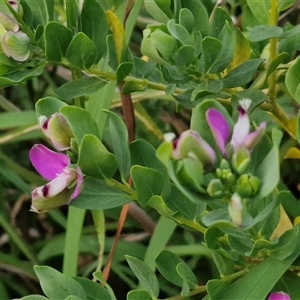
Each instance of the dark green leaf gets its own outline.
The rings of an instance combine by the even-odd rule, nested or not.
[[[157,279],[153,271],[142,261],[134,257],[133,257],[126,255],[126,259],[131,269],[139,280],[142,287],[144,289],[149,292],[152,298],[157,298],[159,293],[159,284]]]
[[[48,60],[52,62],[61,62],[62,59],[65,55],[67,51],[69,45],[72,39],[73,34],[71,30],[65,26],[64,27],[61,23],[55,22],[48,22],[45,28],[45,53]]]
[[[51,97],[46,97],[39,100],[38,101],[35,106],[37,117],[42,116],[50,117],[53,114],[59,112],[60,108],[61,108],[68,105],[58,99]]]
[[[117,83],[118,83],[122,82],[125,77],[129,74],[133,66],[134,65],[130,62],[124,62],[119,65],[116,72],[116,77]]]
[[[144,290],[134,290],[130,291],[127,295],[127,300],[142,300],[140,299],[147,300],[152,300],[152,298],[148,291]]]
[[[277,38],[281,36],[283,32],[283,30],[281,27],[268,25],[259,25],[261,26],[257,26],[251,29],[249,34],[249,38],[251,42],[257,42],[265,40],[272,38]]]
[[[30,69],[20,70],[15,71],[15,72],[4,75],[0,77],[0,88],[2,88],[14,85],[15,84],[20,83],[29,79],[33,77],[36,77],[41,75],[43,71],[45,66],[43,65],[41,65]]]
[[[182,45],[192,45],[192,40],[190,35],[186,28],[180,25],[175,23],[175,20],[171,20],[167,22],[167,27],[171,35],[176,39],[182,43]]]
[[[92,134],[99,138],[99,134],[97,125],[95,121],[91,116],[90,113],[85,110],[85,109],[73,106],[65,106],[60,109],[60,113],[66,117],[69,122],[72,129],[72,131],[76,140],[78,144],[80,144],[83,137],[87,134]],[[80,120],[80,122],[77,121]]]
[[[70,205],[73,206],[84,209],[97,210],[101,210],[119,207],[133,200],[133,197],[114,186],[108,184],[103,180],[95,178],[88,178],[84,180],[84,185],[83,190],[78,197],[71,201]]]
[[[298,57],[296,61],[293,64],[287,71],[285,79],[285,83],[287,88],[289,92],[295,100],[299,103],[300,103],[300,83],[299,79],[300,69],[300,58]]]
[[[36,274],[40,280],[40,284],[44,293],[48,298],[53,299],[63,299],[71,295],[76,295],[82,299],[86,299],[86,295],[83,288],[78,282],[71,278],[66,276],[54,269],[47,266],[35,266],[34,269]]]
[[[258,68],[263,61],[263,59],[254,59],[247,61],[242,64],[238,66],[227,74],[223,79],[223,84],[225,88],[229,88],[241,86],[245,84],[246,84],[252,80]]]
[[[103,176],[110,178],[114,175],[117,169],[117,163],[116,159],[114,155],[108,151],[101,141],[95,136],[90,134],[86,134],[83,138],[81,142],[79,155],[78,160],[78,165],[81,169],[83,173],[89,176],[100,178],[103,178]]]
[[[126,182],[129,175],[131,164],[130,154],[128,144],[128,134],[127,129],[123,121],[119,116],[112,112],[106,111],[109,117],[109,125],[112,141],[114,152],[116,156],[120,172],[123,182]]]
[[[83,277],[74,277],[75,280],[80,283],[80,284],[83,288],[85,292],[87,297],[86,299],[89,300],[98,300],[100,299],[111,300],[111,298],[107,290],[103,287],[97,283],[93,282],[93,281]]]
[[[88,36],[81,32],[78,32],[73,38],[67,50],[66,57],[67,61],[72,65],[77,68],[82,69],[87,69],[89,68],[96,62],[98,54],[97,48],[93,42]]]
[[[69,101],[75,98],[90,94],[95,92],[102,88],[106,83],[106,82],[96,77],[89,77],[87,78],[83,78],[67,82],[54,91],[58,96],[60,98],[64,100]]]
[[[81,22],[82,30],[94,43],[98,51],[97,57],[95,62],[98,62],[103,55],[106,50],[106,39],[108,31],[108,25],[107,18],[105,14],[98,1],[94,0],[90,0],[88,1],[84,1],[81,13]]]

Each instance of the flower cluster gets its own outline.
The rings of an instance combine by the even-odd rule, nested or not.
[[[0,34],[1,46],[2,50],[6,56],[10,57],[19,62],[22,62],[27,60],[30,54],[30,40],[28,36],[24,32],[20,31],[19,23],[17,22],[11,14],[9,15],[3,12],[0,12]],[[18,5],[18,2],[14,1],[9,1],[9,3],[15,11],[21,10],[21,6]]]
[[[30,160],[35,169],[39,172],[40,175],[50,182],[40,187],[38,187],[32,191],[32,202],[31,211],[37,212],[46,211],[62,205],[67,204],[73,199],[77,197],[81,191],[83,182],[83,175],[79,167],[71,164],[70,159],[66,154],[54,152],[43,145],[37,144],[32,147],[29,153]],[[72,137],[73,137],[71,129],[65,117],[60,114],[54,114],[48,118],[44,117],[40,117],[40,124],[43,132],[55,148],[60,151],[70,149],[70,142]]]
[[[214,198],[229,199],[229,213],[233,222],[240,227],[242,223],[242,199],[253,196],[258,192],[261,180],[247,171],[250,163],[250,154],[253,149],[261,139],[265,131],[266,126],[265,122],[261,123],[255,131],[250,132],[250,124],[249,117],[247,113],[251,103],[251,99],[242,99],[239,103],[238,109],[239,115],[238,119],[232,130],[232,135],[230,126],[226,119],[221,112],[214,108],[209,108],[206,112],[206,120],[210,129],[216,145],[216,150],[208,143],[203,139],[199,133],[191,130],[184,132],[173,144],[173,157],[178,160],[179,159],[191,158],[200,161],[207,172],[214,171],[214,176],[207,185],[206,190],[209,195]],[[218,156],[223,157],[217,166]]]

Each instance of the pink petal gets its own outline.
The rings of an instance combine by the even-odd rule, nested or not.
[[[258,143],[261,139],[265,131],[266,127],[266,122],[262,122],[257,129],[253,132],[249,134],[248,135],[245,139],[243,143],[246,147],[247,149],[251,151]]]
[[[73,193],[71,198],[73,199],[77,197],[80,193],[82,189],[83,177],[83,175],[81,170],[78,166],[76,170],[77,174],[77,182],[76,187],[74,193]]]
[[[225,149],[230,133],[230,128],[228,123],[224,116],[217,110],[213,108],[211,108],[207,110],[206,114],[206,118],[209,126],[211,130],[218,147],[223,155],[225,155],[226,154]]]
[[[36,144],[30,149],[29,156],[32,164],[39,174],[48,180],[52,180],[56,178],[60,174],[63,172],[64,168],[70,164],[70,160],[68,156],[64,154],[55,152],[49,149],[41,144]]]
[[[283,292],[278,292],[270,294],[270,297],[269,295],[268,300],[291,300],[291,299],[288,294],[287,294]]]
[[[234,149],[236,149],[239,145],[243,144],[244,141],[248,135],[250,130],[250,124],[248,115],[245,109],[241,107],[238,108],[239,112],[239,117],[237,122],[234,127],[232,136],[231,145],[232,143]]]

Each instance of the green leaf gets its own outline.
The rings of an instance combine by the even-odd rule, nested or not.
[[[67,297],[63,300],[82,300],[82,299],[76,296],[72,295],[71,295]]]
[[[211,73],[217,73],[223,71],[229,64],[232,60],[234,54],[235,46],[235,33],[231,26],[230,26],[228,22],[226,22],[222,29],[220,33],[220,41],[222,45],[221,51],[220,52],[217,58],[213,64],[212,65],[209,71]]]
[[[295,273],[291,271],[287,271],[279,280],[273,289],[274,292],[279,291],[283,291],[287,293],[290,297],[292,299],[297,299],[300,293],[300,280],[299,276]]]
[[[97,48],[93,42],[88,36],[81,32],[78,32],[73,38],[67,50],[66,56],[66,60],[72,65],[77,68],[82,69],[88,69],[96,62],[98,54]]]
[[[204,97],[211,96],[217,94],[221,91],[223,86],[223,82],[220,80],[209,80],[205,81],[203,80],[195,89],[192,94],[191,101],[195,101]]]
[[[32,24],[34,27],[38,27],[36,26],[41,25],[45,26],[49,20],[49,18],[48,7],[47,2],[49,2],[49,8],[53,5],[53,1],[42,0],[36,1],[27,0],[23,0],[21,1],[26,3],[26,4],[30,9],[32,16]],[[52,12],[51,15],[53,15]]]
[[[148,200],[153,196],[157,195],[161,196],[163,194],[164,186],[164,180],[163,175],[159,172],[153,169],[148,168],[136,165],[131,168],[131,176],[133,180],[138,197],[139,204],[146,208]]]
[[[40,65],[33,68],[22,70],[18,70],[12,73],[7,74],[0,77],[0,88],[8,87],[27,80],[33,77],[37,77],[41,75],[43,71],[45,66],[44,65]]]
[[[19,299],[21,300],[45,300],[50,299],[40,295],[29,295],[21,298]]]
[[[192,33],[193,30],[195,25],[195,19],[193,13],[189,10],[185,8],[184,8],[180,10],[179,17],[179,24],[185,28],[189,33]]]
[[[65,116],[70,124],[73,133],[75,138],[76,139],[78,144],[80,144],[83,137],[87,134],[92,134],[99,138],[99,134],[97,125],[95,121],[91,116],[90,113],[85,110],[85,109],[73,106],[65,106],[60,109],[60,113]],[[80,122],[77,121],[80,120]]]
[[[300,239],[299,230],[297,231],[297,237],[294,242],[296,246],[295,250],[292,255],[281,261],[276,260],[271,257],[267,258],[262,262],[249,270],[248,274],[239,279],[235,282],[228,288],[225,288],[219,292],[214,296],[214,300],[220,298],[226,300],[233,299],[246,300],[251,299],[264,300],[275,284],[281,277],[299,255],[300,247]]]
[[[210,25],[210,36],[220,39],[222,39],[222,31],[224,30],[224,26],[227,24],[232,29],[234,28],[233,23],[231,17],[227,11],[221,7],[216,7],[210,18],[209,27]]]
[[[209,31],[209,17],[206,9],[203,3],[201,1],[181,0],[183,7],[187,8],[194,16],[194,20],[198,20],[195,22],[194,31],[196,32],[200,31],[199,32],[204,36],[208,35]],[[201,20],[201,22],[198,21]]]
[[[72,31],[67,27],[62,25],[61,23],[55,22],[48,22],[45,28],[45,53],[48,60],[52,62],[61,62],[63,57],[65,56],[69,45],[72,39],[73,35]]]
[[[128,134],[127,129],[123,121],[119,116],[112,112],[106,111],[109,117],[109,125],[110,131],[114,152],[116,156],[121,176],[123,182],[126,182],[129,175],[131,164],[130,154],[128,144]]]
[[[276,129],[272,129],[272,136],[273,146],[271,150],[263,160],[256,170],[254,175],[259,177],[262,183],[260,187],[258,195],[254,197],[258,199],[263,198],[268,195],[274,190],[278,183],[280,178],[279,163],[279,145],[282,137],[282,133]]]
[[[78,282],[73,279],[66,276],[54,269],[47,266],[34,266],[34,270],[40,281],[40,284],[44,293],[48,298],[53,299],[63,299],[71,295],[75,295],[82,299],[86,299],[86,295],[83,288]]]
[[[92,40],[96,47],[98,52],[97,57],[95,63],[97,63],[106,51],[106,39],[108,32],[108,24],[106,16],[103,10],[98,1],[94,0],[85,0],[82,7],[81,16],[80,14],[82,31],[84,33]]]
[[[95,92],[105,86],[106,82],[96,77],[89,77],[87,78],[83,78],[71,81],[64,84],[54,91],[55,94],[60,98],[66,101],[69,101],[75,98],[87,95]]]
[[[179,24],[177,24],[176,25],[175,20],[169,20],[167,24],[167,27],[171,35],[176,39],[182,43],[182,45],[193,45],[192,40],[190,35],[186,28],[185,28]]]
[[[270,1],[264,0],[259,1],[253,0],[246,0],[249,7],[253,14],[261,24],[269,24],[269,15],[270,5]]]
[[[300,70],[300,57],[298,57],[294,64],[288,69],[285,78],[285,83],[287,88],[289,92],[295,100],[299,103],[300,103],[300,82],[299,78]]]
[[[220,41],[218,39],[211,37],[205,37],[202,41],[202,53],[201,60],[202,66],[201,71],[204,73],[208,72],[211,67],[217,59],[220,54],[222,49],[222,45]]]
[[[108,292],[105,288],[89,279],[82,277],[74,277],[75,280],[80,283],[80,284],[83,288],[85,292],[87,297],[86,299],[89,300],[98,300],[100,299],[111,300],[111,298]]]
[[[131,269],[135,275],[139,280],[142,287],[144,289],[150,294],[152,298],[157,298],[159,293],[159,284],[157,279],[153,271],[142,261],[136,258],[131,256],[125,255],[127,261]]]
[[[177,265],[184,262],[180,257],[171,252],[167,250],[164,250],[160,252],[155,261],[158,269],[162,276],[172,283],[180,287],[182,286],[183,281],[182,277],[178,274],[177,269]]]
[[[249,33],[249,40],[252,42],[257,42],[265,40],[272,38],[277,38],[281,36],[283,32],[283,29],[280,27],[272,25],[260,25],[251,29]]]
[[[253,59],[248,61],[247,61],[237,67],[229,72],[223,79],[223,84],[224,88],[229,88],[241,86],[245,84],[246,84],[252,80],[258,68],[263,61],[263,59]]]
[[[157,21],[163,23],[167,23],[169,19],[169,18],[166,14],[156,2],[155,0],[149,0],[144,2],[145,7],[149,14]],[[169,2],[169,0],[166,1]]]
[[[116,76],[117,84],[121,83],[125,77],[129,74],[133,66],[133,63],[129,62],[124,62],[119,65],[116,72]]]
[[[127,298],[125,299],[130,300],[142,300],[140,299],[147,300],[151,300],[153,299],[149,293],[148,291],[144,290],[134,290],[130,291],[127,295]]]
[[[44,116],[49,117],[53,114],[59,112],[59,110],[63,107],[68,105],[58,99],[51,97],[46,97],[37,101],[36,105],[35,103],[35,108],[37,117]]]
[[[132,165],[137,165],[146,167],[154,169],[158,171],[164,176],[163,181],[164,190],[165,194],[168,194],[170,190],[170,180],[167,172],[166,169],[162,163],[156,156],[156,151],[154,147],[146,141],[144,140],[135,140],[134,142],[130,143],[129,147],[131,156]]]
[[[198,285],[198,283],[197,279],[195,275],[191,269],[185,262],[182,262],[178,264],[176,268],[177,272],[183,280],[187,282],[187,283],[191,289],[195,289]]]
[[[70,205],[78,208],[94,210],[103,210],[112,208],[119,207],[135,199],[130,195],[119,189],[118,187],[110,185],[103,180],[95,178],[85,178],[84,183],[83,189],[78,197],[71,201]]]
[[[78,160],[77,164],[81,169],[83,173],[89,176],[100,178],[102,179],[104,177],[111,178],[115,173],[117,169],[117,163],[116,159],[114,155],[108,151],[101,141],[95,136],[90,134],[86,134],[83,138],[81,142]]]
[[[266,77],[267,77],[274,72],[279,65],[287,58],[289,57],[289,54],[287,52],[283,52],[283,53],[278,54],[271,62],[268,67]]]
[[[180,47],[177,52],[176,58],[175,58],[178,69],[182,69],[186,68],[190,65],[192,61],[195,57],[195,50],[193,46],[187,45],[183,45],[185,46]]]

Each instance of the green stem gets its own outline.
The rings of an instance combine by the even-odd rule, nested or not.
[[[64,252],[63,268],[62,273],[67,276],[76,276],[77,270],[78,259],[79,249],[79,245],[83,223],[85,215],[85,210],[69,206],[68,217],[67,221],[66,236]]]
[[[163,299],[165,300],[176,300],[189,299],[189,297],[196,295],[200,293],[202,293],[206,291],[206,286],[200,286],[195,289],[191,291],[190,292],[187,296],[178,295],[171,297]]]
[[[34,265],[38,264],[38,262],[32,252],[32,251],[23,240],[15,231],[15,230],[9,223],[6,219],[3,213],[4,212],[0,212],[0,224],[11,239],[12,241],[20,250],[30,262]]]
[[[127,76],[124,80],[125,82],[130,81],[134,82],[139,85],[143,86],[157,90],[161,90],[165,91],[167,87],[167,85],[149,81],[150,80],[136,78],[132,76]],[[108,80],[116,80],[116,74],[108,72],[104,72],[96,68],[91,68],[88,70],[86,70],[86,73],[92,75]],[[182,93],[186,90],[181,88],[175,88],[175,93],[180,94]]]
[[[109,185],[113,186],[126,193],[130,195],[135,199],[137,199],[137,195],[136,191],[132,189],[129,185],[125,185],[116,180],[112,178],[110,179],[105,179],[106,183]]]
[[[227,282],[231,282],[247,274],[250,271],[246,268],[242,270],[227,276],[224,277],[220,280],[226,283]]]
[[[268,92],[269,99],[268,101],[273,105],[275,105],[276,101],[276,72],[273,72],[269,77],[268,79],[269,93]],[[270,25],[276,26],[277,25],[278,15],[278,5],[277,0],[271,0],[270,21]],[[270,65],[275,58],[277,53],[277,42],[278,42],[277,38],[271,38],[269,44],[269,63]]]

